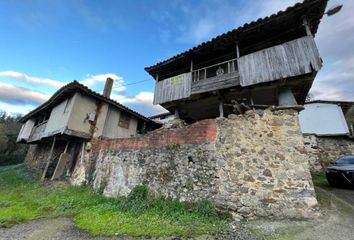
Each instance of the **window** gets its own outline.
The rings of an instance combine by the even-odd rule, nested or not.
[[[64,109],[64,113],[65,113],[69,112],[70,104],[71,106],[72,97],[71,97],[67,99],[66,104]]]
[[[130,115],[126,113],[121,112],[120,115],[120,117],[118,125],[119,126],[123,128],[129,128],[130,122]]]
[[[344,156],[340,158],[336,161],[336,164],[354,164],[354,156]]]

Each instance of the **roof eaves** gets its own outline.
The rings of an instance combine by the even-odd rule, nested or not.
[[[305,4],[309,4],[314,3],[321,1],[325,1],[323,0],[305,0],[301,3],[297,3],[294,5],[289,7],[284,11],[279,11],[269,16],[263,17],[249,23],[245,23],[245,24],[239,27],[222,34],[215,37],[210,40],[203,42],[198,45],[193,47],[166,60],[162,61],[159,62],[154,65],[147,67],[144,68],[144,70],[151,74],[151,71],[160,66],[167,64],[180,58],[186,57],[189,54],[202,48],[207,45],[212,44],[213,42],[225,37],[229,37],[233,34],[238,35],[236,34],[242,31],[248,31],[252,29],[253,28],[257,27],[261,24],[265,24],[276,18],[288,13],[293,10]],[[315,34],[317,31],[317,27],[314,32]],[[327,1],[329,0],[324,0]]]

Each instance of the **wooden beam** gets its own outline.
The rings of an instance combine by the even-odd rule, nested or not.
[[[41,180],[42,181],[44,180],[48,169],[51,162],[52,155],[54,150],[54,148],[56,141],[56,137],[54,136],[50,151],[48,156],[46,165],[42,175]]]
[[[66,146],[64,150],[64,153],[66,153],[68,149],[68,145],[69,146],[71,141],[69,140],[68,139]]]

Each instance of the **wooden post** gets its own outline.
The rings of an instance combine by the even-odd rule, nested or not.
[[[64,153],[66,153],[68,149],[68,147],[69,145],[71,141],[69,141],[71,140],[67,141],[66,148],[65,146]]]
[[[191,57],[190,70],[191,74],[192,82],[194,82],[194,78],[193,69],[193,60]]]
[[[221,118],[224,118],[224,114],[223,103],[222,101],[219,101],[219,115],[220,113],[219,117]]]
[[[236,58],[237,56],[236,62],[237,66],[237,70],[239,70],[239,60],[240,56],[239,45],[237,41],[236,44]],[[236,67],[235,68],[236,70]]]
[[[84,161],[84,154],[85,146],[85,142],[82,142],[81,154],[80,159],[80,165],[82,165]]]
[[[42,181],[44,180],[48,169],[51,162],[52,155],[53,153],[56,140],[56,137],[54,136],[53,140],[49,154],[49,155],[47,159],[47,163],[44,170],[42,175],[41,180]]]
[[[240,54],[238,42],[236,42],[236,53],[237,59],[240,58]]]
[[[155,80],[158,81],[159,80],[159,76],[157,72],[156,75]]]
[[[70,142],[70,140],[68,140],[66,145],[64,151],[60,156],[54,172],[52,176],[51,181],[60,176],[57,175],[60,174],[58,175],[62,174],[57,172],[60,171],[58,172],[63,171],[66,169],[59,170],[63,167],[64,164],[64,169],[67,164],[66,159],[67,161],[67,157],[64,156],[67,152]],[[65,160],[63,164],[63,155]]]
[[[307,36],[313,36],[308,23],[307,21],[308,20],[304,18],[303,20],[303,24],[305,27],[306,32]]]

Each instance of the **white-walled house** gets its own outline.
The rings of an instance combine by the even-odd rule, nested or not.
[[[349,128],[340,103],[333,101],[314,101],[304,104],[304,110],[300,112],[299,117],[300,124],[301,130],[303,134],[313,134],[319,136],[350,136],[350,125]]]
[[[70,170],[75,163],[79,155],[83,156],[85,151],[89,150],[90,146],[89,142],[93,139],[127,138],[134,137],[149,130],[157,128],[161,125],[150,119],[132,110],[109,98],[112,89],[113,79],[107,79],[103,95],[96,93],[85,86],[75,81],[68,84],[60,89],[47,101],[20,119],[22,126],[17,141],[21,143],[26,143],[31,145],[26,158],[27,165],[44,170],[42,178],[49,177],[54,178],[63,174],[62,169]],[[53,171],[49,174],[46,173],[52,164]],[[48,163],[43,167],[43,162]],[[61,164],[67,167],[60,166]]]

